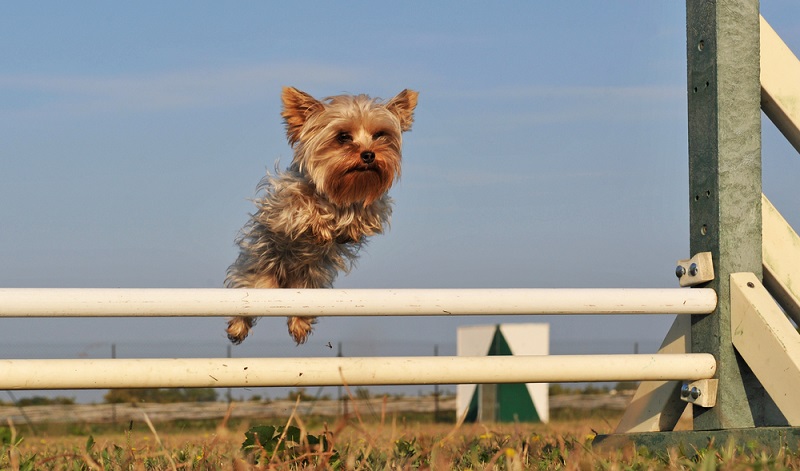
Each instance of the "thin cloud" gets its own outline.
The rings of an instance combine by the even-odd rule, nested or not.
[[[583,179],[594,179],[612,176],[618,177],[621,173],[611,170],[605,171],[576,168],[562,171],[523,170],[517,169],[507,171],[484,167],[471,169],[449,169],[445,171],[438,167],[417,163],[408,171],[416,174],[415,178],[407,185],[415,187],[440,187],[444,186],[449,187],[471,188],[480,187],[497,187],[507,185],[537,185],[543,182],[557,181],[561,180],[568,181]]]
[[[15,106],[6,108],[2,113],[6,115],[45,114],[90,114],[117,111],[142,111],[188,109],[201,107],[233,105],[267,99],[275,95],[278,86],[295,83],[299,78],[306,85],[327,84],[342,85],[364,80],[366,71],[322,65],[296,63],[298,64],[269,64],[219,69],[175,71],[144,75],[106,76],[0,75],[0,93],[15,97]]]
[[[662,100],[685,99],[686,91],[683,87],[664,85],[605,86],[542,86],[535,85],[531,86],[492,88],[478,92],[472,90],[462,90],[445,92],[441,94],[453,98],[464,99],[468,98],[473,99],[511,100],[549,98],[579,99],[596,98]]]
[[[569,86],[542,86],[495,88],[484,91],[457,91],[443,92],[449,99],[477,101],[488,101],[491,105],[473,107],[481,110],[481,119],[503,127],[528,127],[538,125],[584,122],[632,122],[682,119],[685,115],[686,90],[677,86],[601,86],[597,87]],[[472,115],[462,117],[466,120],[475,120]]]

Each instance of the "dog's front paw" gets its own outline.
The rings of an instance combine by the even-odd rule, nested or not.
[[[287,324],[289,333],[298,345],[305,343],[309,335],[311,334],[313,326],[316,322],[316,318],[312,317],[288,317]]]
[[[227,334],[228,338],[232,343],[237,345],[242,343],[247,336],[254,323],[254,319],[247,317],[235,317],[228,320]]]

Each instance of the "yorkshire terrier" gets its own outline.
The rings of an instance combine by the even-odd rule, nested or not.
[[[227,288],[330,288],[339,271],[349,272],[368,236],[382,233],[390,218],[393,203],[387,192],[400,176],[402,133],[411,130],[418,92],[405,90],[386,102],[363,95],[341,95],[318,100],[295,88],[287,87],[282,90],[283,116],[289,143],[294,151],[291,165],[283,173],[276,168],[275,175],[268,174],[257,187],[264,194],[255,201],[257,209],[237,240],[240,251],[238,258],[228,269],[225,284]],[[290,335],[298,345],[306,341],[316,321],[315,317],[289,317],[287,322]],[[227,336],[236,345],[247,337],[256,320],[252,317],[233,317],[228,321]]]

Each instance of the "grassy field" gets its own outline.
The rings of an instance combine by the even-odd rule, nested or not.
[[[630,448],[600,451],[592,449],[591,442],[597,433],[610,433],[616,423],[618,412],[600,411],[579,417],[561,413],[549,424],[517,424],[489,425],[433,423],[429,415],[384,415],[363,420],[358,414],[339,420],[294,416],[278,421],[185,421],[153,424],[149,419],[114,425],[58,424],[37,427],[36,436],[9,424],[0,428],[0,469],[25,470],[112,470],[231,469],[235,470],[298,469],[352,469],[371,470],[424,469],[460,470],[475,469],[604,469],[608,470],[671,469],[800,469],[800,456],[780,451],[775,454],[750,453],[728,446],[688,454],[675,450],[660,454]]]

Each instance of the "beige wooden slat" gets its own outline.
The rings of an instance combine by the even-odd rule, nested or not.
[[[761,107],[764,112],[795,148],[800,152],[800,62],[795,55],[766,21],[762,16],[760,22]]]
[[[800,426],[800,401],[797,396],[800,389],[800,336],[766,289],[753,273],[733,273],[731,277],[731,321],[732,339],[734,346],[787,420],[789,425]]]
[[[762,249],[764,285],[795,323],[800,325],[800,238],[786,221],[764,195],[762,195]]]
[[[616,428],[615,433],[651,432],[673,430],[688,404],[680,399],[679,391],[682,385],[681,381],[650,381],[641,383]],[[658,353],[686,353],[690,350],[691,320],[689,316],[677,316],[672,326],[668,332],[660,348]]]

